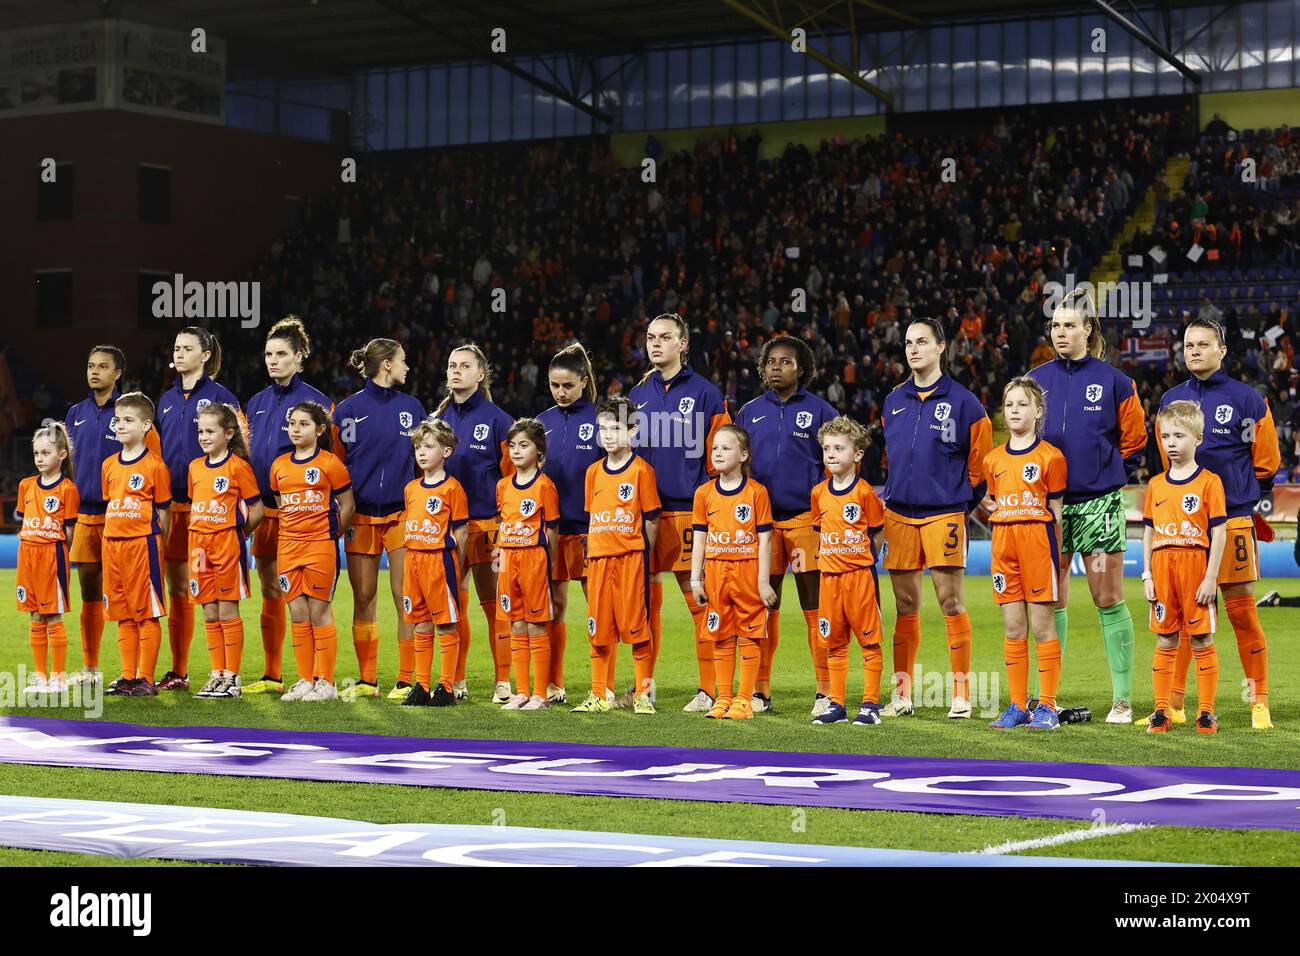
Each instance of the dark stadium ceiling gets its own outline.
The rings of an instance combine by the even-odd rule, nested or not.
[[[255,76],[345,74],[351,70],[490,58],[488,31],[497,26],[507,29],[509,58],[542,54],[593,56],[636,53],[649,47],[724,39],[771,36],[745,10],[789,28],[805,20],[811,45],[820,45],[818,30],[865,32],[923,26],[926,22],[1100,11],[1097,3],[1058,0],[807,0],[587,0],[297,0],[0,0],[0,29],[109,17],[185,29],[200,25],[228,41],[229,77],[239,79]],[[1113,8],[1135,20],[1131,5],[1124,0],[1111,0]],[[1195,5],[1162,1],[1153,5],[1163,8]]]

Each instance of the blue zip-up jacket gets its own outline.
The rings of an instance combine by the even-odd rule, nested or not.
[[[645,381],[633,387],[627,395],[638,409],[639,434],[634,438],[635,451],[650,464],[655,472],[663,512],[692,512],[695,489],[716,473],[711,467],[711,445],[717,429],[731,421],[723,396],[717,386],[687,365],[666,383],[657,369]]]
[[[346,465],[351,476],[357,515],[381,519],[405,510],[405,487],[417,474],[411,432],[427,415],[418,399],[393,387],[381,387],[369,379],[362,389],[340,402],[333,411],[335,453]]]
[[[229,389],[210,378],[203,373],[188,394],[182,391],[180,377],[177,376],[175,384],[161,396],[157,406],[157,423],[160,436],[163,460],[170,472],[172,489],[173,511],[178,503],[189,508],[188,485],[189,465],[196,458],[204,454],[198,442],[197,433],[198,413],[210,403],[222,403],[232,405],[239,414],[241,407],[239,401]]]
[[[882,412],[888,473],[883,497],[888,508],[899,515],[915,518],[968,511],[984,497],[986,485],[983,462],[992,445],[991,423],[984,408],[975,395],[944,372],[929,389],[918,389],[912,377],[885,396]]]
[[[269,489],[269,473],[272,463],[281,455],[294,449],[287,433],[286,422],[290,408],[304,401],[317,401],[328,411],[333,412],[333,403],[321,392],[306,382],[296,373],[286,388],[274,382],[250,399],[246,411],[249,430],[249,451],[252,466],[265,508],[275,510],[274,496]]]
[[[497,481],[515,471],[508,457],[507,434],[514,420],[503,410],[487,399],[480,389],[463,403],[448,402],[440,417],[452,427],[458,439],[457,448],[448,460],[446,470],[461,483],[467,494],[470,520],[490,519],[497,516],[496,493]]]
[[[115,388],[108,402],[103,407],[96,403],[93,393],[69,409],[65,419],[65,426],[73,452],[74,483],[80,495],[79,515],[103,515],[107,509],[102,490],[102,464],[108,457],[121,451],[121,445],[113,430],[115,419],[114,405],[121,393]],[[156,427],[146,434],[146,446],[161,458],[161,448]]]
[[[1147,440],[1144,414],[1133,380],[1120,370],[1091,356],[1076,360],[1057,357],[1028,372],[1044,389],[1046,406],[1043,438],[1062,452],[1068,463],[1065,503],[1076,503],[1092,499],[1120,488],[1126,483],[1128,474],[1138,464]]]
[[[537,416],[546,431],[547,453],[543,470],[557,487],[560,506],[559,534],[586,534],[590,518],[585,508],[585,476],[590,465],[603,457],[603,450],[599,445],[596,420],[596,406],[584,397],[578,399],[566,408],[553,406]]]
[[[1250,515],[1263,495],[1270,490],[1280,463],[1280,449],[1274,421],[1266,399],[1246,383],[1233,379],[1220,369],[1202,381],[1194,376],[1165,392],[1160,405],[1161,410],[1175,400],[1191,400],[1201,407],[1204,418],[1204,437],[1195,454],[1197,462],[1220,478],[1224,486],[1228,518]],[[1167,469],[1164,448],[1161,444],[1161,456]]]
[[[785,403],[771,389],[747,403],[739,410],[736,421],[750,434],[750,474],[769,490],[774,521],[786,521],[809,511],[812,489],[826,477],[817,433],[822,424],[837,417],[838,413],[829,403],[801,387]]]

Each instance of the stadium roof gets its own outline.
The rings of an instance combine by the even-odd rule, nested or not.
[[[1095,3],[1033,0],[767,0],[335,0],[50,0],[40,3],[0,0],[0,29],[109,17],[189,30],[198,25],[228,40],[231,78],[267,73],[277,60],[286,74],[349,72],[353,70],[489,58],[487,29],[498,26],[506,28],[510,58],[554,53],[593,56],[635,53],[649,47],[714,40],[772,36],[741,8],[790,27],[813,13],[808,32],[810,43],[818,44],[817,30],[849,30],[851,24],[859,32],[917,27],[932,21],[988,19],[1003,16],[1057,15],[1072,10],[1100,13]]]

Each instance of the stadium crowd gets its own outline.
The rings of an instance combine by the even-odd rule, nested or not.
[[[961,138],[896,136],[787,147],[777,159],[761,159],[759,132],[700,140],[693,152],[667,152],[651,137],[645,149],[657,162],[655,182],[643,182],[640,168],[619,166],[605,139],[580,139],[373,156],[363,162],[358,181],[311,200],[301,230],[280,237],[250,276],[262,282],[264,315],[303,314],[316,344],[304,376],[337,399],[360,385],[345,363],[350,350],[371,336],[391,336],[405,343],[413,368],[406,386],[430,409],[442,394],[447,350],[464,339],[480,342],[496,370],[493,398],[511,414],[535,413],[551,403],[543,372],[554,351],[576,338],[589,346],[605,394],[625,393],[645,371],[644,328],[655,314],[677,311],[691,325],[691,364],[718,383],[733,411],[762,390],[755,373],[762,341],[785,330],[810,342],[819,363],[813,390],[874,429],[884,395],[907,376],[901,333],[913,316],[935,316],[948,330],[951,373],[992,407],[1006,379],[1052,357],[1044,331],[1043,290],[1047,282],[1081,281],[1103,255],[1173,148],[1170,115],[1100,107],[1089,122],[1055,128],[1033,111],[1010,114],[981,135]],[[262,330],[227,332],[224,382],[238,395],[251,395],[267,381],[260,360]],[[1148,403],[1182,374],[1181,368],[1135,368]],[[160,350],[140,377],[157,384],[166,380],[166,351]],[[877,456],[864,463],[870,481],[883,481]],[[1296,465],[1295,445],[1284,441],[1285,466]],[[505,311],[493,310],[496,289],[505,290]],[[955,160],[954,177],[941,176],[946,158]]]

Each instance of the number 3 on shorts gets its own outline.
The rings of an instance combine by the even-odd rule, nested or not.
[[[945,543],[945,548],[951,548],[955,549],[958,545],[958,523],[948,523],[947,526],[949,532],[947,541]]]

